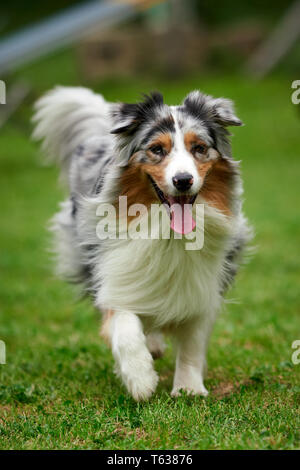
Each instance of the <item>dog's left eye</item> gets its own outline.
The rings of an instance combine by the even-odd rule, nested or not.
[[[162,146],[160,145],[156,145],[149,148],[149,150],[154,154],[160,156],[164,156],[165,154],[165,152]]]
[[[195,154],[205,154],[205,153],[207,149],[206,145],[204,144],[196,144],[192,146],[192,153]]]

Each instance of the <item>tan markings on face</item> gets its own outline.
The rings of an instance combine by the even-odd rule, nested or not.
[[[204,183],[200,193],[206,201],[230,217],[231,213],[230,205],[231,199],[231,188],[233,176],[232,170],[229,164],[226,160],[220,158],[218,160],[211,162],[206,162],[211,164],[210,168],[203,168],[205,164],[203,164],[201,169],[198,170],[200,175],[200,170],[204,175]]]
[[[151,204],[160,202],[150,181],[148,175],[150,175],[160,188],[164,190],[165,184],[164,177],[165,169],[168,163],[169,159],[167,155],[170,153],[173,143],[170,134],[161,134],[152,141],[148,147],[161,146],[165,152],[165,156],[161,157],[155,155],[149,150],[145,151],[149,159],[149,163],[143,163],[136,160],[138,153],[132,155],[129,161],[129,165],[124,171],[121,177],[120,183],[121,187],[121,196],[127,196],[127,207],[137,203],[142,204],[149,208]],[[128,216],[128,223],[135,218],[134,216]],[[118,201],[115,205],[118,212]]]
[[[169,154],[171,151],[173,143],[170,134],[161,134],[153,140],[148,146],[149,150],[146,151],[147,157],[151,160],[157,161],[157,156],[151,152],[150,148],[153,147],[157,146],[161,146],[165,152],[165,155]]]
[[[166,168],[168,165],[170,161],[170,157],[167,156],[159,163],[155,165],[147,164],[149,163],[142,164],[142,171],[150,175],[162,191],[165,191],[166,184],[165,179],[165,174]]]
[[[148,208],[153,204],[161,203],[160,202],[150,181],[148,175],[150,175],[160,188],[164,191],[165,183],[164,175],[165,173],[165,169],[169,161],[169,157],[164,157],[162,161],[154,165],[151,163],[143,163],[135,161],[135,154],[130,159],[128,167],[124,171],[121,177],[120,183],[121,189],[120,196],[127,196],[127,208],[134,204],[142,204]],[[128,216],[128,223],[136,217],[133,216]],[[118,201],[116,201],[115,205],[118,214]]]
[[[196,165],[198,173],[203,181],[211,170],[214,164],[214,162],[212,161],[203,162],[199,161],[196,161]]]
[[[230,205],[231,193],[232,171],[227,161],[220,158],[220,155],[216,153],[216,158],[204,162],[196,158],[195,161],[198,173],[204,183],[200,192],[206,201],[227,215],[231,215]],[[193,131],[185,133],[184,140],[186,149],[191,153],[194,145],[203,145],[206,149],[207,147],[206,143],[199,138]]]
[[[205,147],[206,150],[207,146],[206,143],[197,136],[194,132],[190,131],[184,134],[184,143],[186,148],[188,152],[192,153],[192,149],[194,145],[201,145]]]
[[[144,204],[147,208],[151,206],[151,204],[156,202],[157,198],[154,192],[151,184],[147,175],[143,170],[143,164],[139,163],[133,163],[125,169],[121,177],[120,183],[121,189],[120,196],[127,196],[127,208],[134,204]],[[128,222],[135,218],[131,216],[128,216]],[[118,201],[116,205],[118,206]]]

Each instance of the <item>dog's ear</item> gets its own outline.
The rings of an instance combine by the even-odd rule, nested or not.
[[[230,134],[227,128],[229,126],[241,126],[243,123],[236,115],[234,111],[233,101],[223,98],[213,98],[212,96],[203,94],[198,91],[193,91],[184,99],[183,107],[185,111],[206,126],[213,140],[214,145],[221,155],[231,157],[231,147],[229,138]]]
[[[216,121],[223,126],[240,126],[244,124],[236,115],[234,109],[234,104],[230,99],[220,98],[214,99],[214,98],[208,101],[208,105],[211,106]]]
[[[113,134],[128,136],[132,136],[146,120],[155,116],[155,112],[157,108],[163,105],[163,96],[158,92],[153,92],[148,96],[144,94],[144,100],[136,104],[124,103],[113,105],[112,110],[112,115],[115,125],[111,132]]]
[[[138,122],[137,117],[138,112],[136,104],[121,103],[113,105],[112,110],[112,115],[115,125],[111,132],[113,134],[119,134],[117,135],[124,134],[129,135],[135,132],[135,131],[139,126],[140,123]]]
[[[239,126],[243,125],[242,121],[235,115],[234,106],[231,100],[223,98],[214,98],[211,96],[203,94],[198,91],[193,91],[187,95],[183,103],[189,113],[200,120],[208,121],[213,121],[224,127],[231,126]]]

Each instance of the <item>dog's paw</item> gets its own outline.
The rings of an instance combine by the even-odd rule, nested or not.
[[[136,370],[136,372],[125,376],[123,374],[123,380],[125,384],[128,391],[136,401],[144,401],[149,399],[154,392],[157,386],[158,380],[158,376],[152,367],[151,368],[147,368]]]
[[[149,351],[145,348],[144,350],[137,350],[127,351],[127,353],[122,356],[121,361],[118,361],[115,369],[117,373],[122,380],[128,391],[136,401],[148,400],[155,390],[158,382],[158,376],[153,367],[153,360]]]
[[[194,395],[199,395],[204,397],[208,396],[209,393],[205,386],[203,385],[196,387],[190,388],[192,387],[184,386],[177,385],[173,387],[171,394],[171,396],[176,397],[180,396],[183,393],[181,392],[185,392],[189,395],[196,396]]]
[[[165,351],[166,347],[163,336],[161,333],[157,332],[153,333],[150,333],[147,335],[146,342],[148,348],[154,360],[162,357]]]

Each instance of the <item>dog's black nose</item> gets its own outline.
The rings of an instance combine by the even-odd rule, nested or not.
[[[177,173],[172,179],[173,183],[177,190],[182,191],[187,191],[192,186],[193,182],[193,177],[191,174],[187,173]]]

